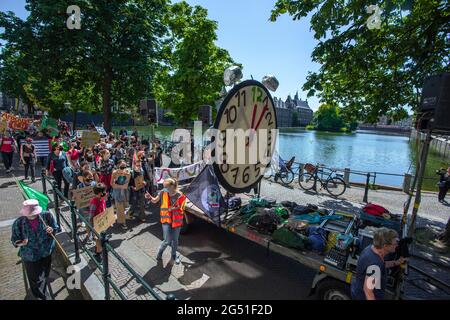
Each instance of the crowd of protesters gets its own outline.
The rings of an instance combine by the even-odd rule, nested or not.
[[[131,133],[123,129],[118,134],[110,133],[91,146],[82,146],[82,138],[63,127],[56,136],[51,137],[44,131],[13,136],[12,132],[7,131],[1,138],[1,150],[6,172],[11,173],[13,153],[19,153],[20,162],[24,165],[25,180],[30,176],[34,183],[36,176],[35,163],[41,164],[43,174],[54,179],[56,186],[64,198],[71,199],[71,190],[93,186],[93,196],[87,208],[79,208],[80,212],[90,224],[79,223],[79,231],[86,234],[86,244],[92,246],[98,263],[102,263],[101,255],[102,249],[101,242],[90,228],[94,225],[93,220],[97,215],[104,213],[107,208],[112,207],[116,215],[116,224],[124,233],[128,229],[127,222],[131,220],[146,222],[146,208],[154,203],[161,202],[160,218],[163,229],[163,239],[156,258],[161,259],[163,252],[169,244],[172,248],[171,261],[179,264],[181,259],[177,255],[178,238],[183,221],[183,211],[186,198],[178,189],[178,182],[171,178],[164,181],[162,190],[158,191],[153,182],[153,167],[163,165],[161,142],[157,139],[144,139],[135,131]],[[26,263],[26,271],[32,283],[32,292],[35,297],[45,300],[45,284],[40,279],[48,277],[54,243],[53,234],[59,228],[49,214],[34,202],[26,201],[20,217],[14,224],[12,241],[15,246],[20,248],[19,254]],[[37,157],[35,145],[36,138],[48,140],[49,152],[45,157]],[[34,246],[37,240],[46,241],[45,245],[39,244],[40,249]],[[139,179],[141,187],[136,186]]]

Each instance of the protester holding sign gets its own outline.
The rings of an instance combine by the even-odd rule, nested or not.
[[[31,199],[23,202],[23,207],[20,212],[21,216],[14,221],[12,228],[12,233],[11,240],[14,246],[19,248],[19,254],[24,264],[28,280],[32,294],[38,299],[47,300],[47,279],[49,275],[51,264],[51,256],[55,246],[54,232],[59,231],[59,227],[51,213],[44,211],[36,199]]]
[[[105,185],[102,183],[98,183],[94,188],[94,198],[91,199],[89,206],[89,214],[92,219],[106,210],[106,201],[105,199],[107,194]],[[96,245],[95,250],[95,256],[98,262],[102,260],[100,255],[102,251],[102,247],[100,239],[96,237],[95,238]]]
[[[163,182],[164,189],[155,197],[153,197],[148,193],[145,194],[146,198],[149,199],[154,203],[161,201],[160,212],[160,220],[162,224],[164,238],[160,246],[157,256],[158,261],[162,259],[162,255],[167,246],[171,244],[172,252],[171,257],[176,264],[180,264],[180,259],[177,255],[178,240],[181,228],[183,224],[184,216],[184,209],[186,200],[186,196],[178,190],[178,183],[175,179],[169,178]]]
[[[27,137],[25,141],[25,143],[20,146],[20,157],[21,161],[24,165],[25,171],[24,176],[25,174],[25,180],[29,179],[28,178],[28,171],[30,170],[31,177],[33,184],[35,181],[35,174],[36,152],[35,147],[32,143],[32,138],[28,137]]]
[[[129,212],[129,217],[131,218],[137,215],[139,219],[143,222],[145,222],[145,187],[146,183],[144,179],[144,173],[141,162],[137,159],[134,163],[129,185],[130,185],[130,202],[131,206]]]
[[[0,140],[0,151],[2,155],[2,159],[6,170],[6,173],[10,173],[13,160],[13,154],[17,149],[16,150],[15,140],[13,139],[8,131],[6,131],[4,135]]]

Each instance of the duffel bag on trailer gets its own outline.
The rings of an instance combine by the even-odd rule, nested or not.
[[[375,216],[381,216],[386,213],[389,214],[389,211],[385,208],[380,205],[370,203],[366,205],[362,209],[364,213]]]
[[[301,234],[286,227],[281,227],[274,231],[272,237],[272,241],[284,246],[288,247],[302,250],[308,247],[309,241],[307,237]]]
[[[263,212],[265,213],[258,213],[253,215],[249,218],[247,223],[247,227],[253,229],[262,234],[272,234],[277,228],[280,223],[280,218],[275,214],[271,214],[267,212]]]

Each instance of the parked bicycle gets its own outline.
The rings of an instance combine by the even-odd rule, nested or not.
[[[274,177],[274,181],[278,183],[278,179],[284,184],[290,184],[294,179],[296,174],[298,174],[300,167],[294,168],[295,157],[292,157],[289,161],[285,161],[280,158],[279,161],[278,166],[272,161],[270,166],[266,169],[263,176],[267,179]]]
[[[335,169],[329,169],[329,173],[325,173],[319,164],[316,166],[309,164],[305,164],[303,173],[299,175],[298,180],[300,187],[306,191],[313,190],[317,192],[317,184],[319,181],[321,188],[325,189],[331,196],[337,197],[343,194],[346,190],[346,184],[341,174],[337,174]]]

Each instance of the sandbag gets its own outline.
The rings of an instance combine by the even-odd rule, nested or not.
[[[305,249],[309,245],[309,241],[307,237],[301,234],[286,227],[281,227],[274,231],[272,237],[272,241],[284,246],[291,248],[299,249],[301,250]]]

